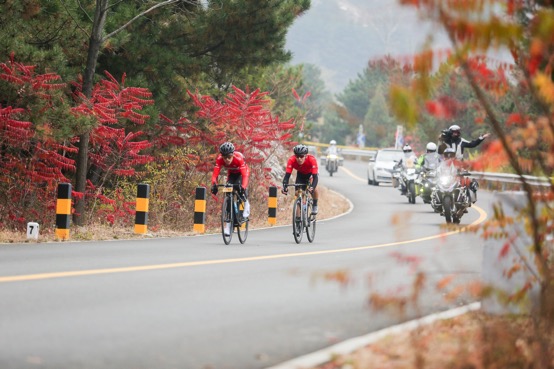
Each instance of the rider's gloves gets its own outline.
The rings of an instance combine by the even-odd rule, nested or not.
[[[307,189],[310,194],[312,194],[314,190],[314,188],[310,186],[307,188]]]
[[[241,186],[239,194],[241,198],[242,201],[245,202],[247,201],[248,194],[247,193],[247,189],[246,189],[242,187]]]
[[[218,189],[218,188],[216,184],[212,184],[211,191],[211,193],[215,195],[216,193],[217,195]]]
[[[288,190],[286,182],[285,184],[284,182],[281,190],[282,193],[286,195],[288,194]]]

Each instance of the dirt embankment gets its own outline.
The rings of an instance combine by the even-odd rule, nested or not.
[[[91,241],[100,240],[133,239],[188,236],[194,234],[192,230],[179,231],[162,229],[153,229],[149,228],[147,235],[134,234],[133,228],[128,228],[112,227],[105,225],[90,225],[81,227],[71,227],[70,234],[70,241]],[[344,213],[349,210],[350,204],[348,200],[341,195],[322,186],[318,186],[320,197],[318,206],[319,210],[318,219],[327,219]],[[0,243],[52,242],[57,241],[54,229],[47,230],[41,229],[38,240],[27,240],[26,232],[8,231],[0,231]],[[290,192],[287,197],[279,193],[278,197],[277,216],[277,225],[286,225],[291,224],[292,205],[294,198],[294,194]],[[250,225],[251,229],[259,228],[268,226],[267,217],[267,211],[266,213],[251,217]],[[216,233],[220,231],[219,229],[208,229],[205,233]]]

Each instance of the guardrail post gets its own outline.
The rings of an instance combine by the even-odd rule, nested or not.
[[[277,187],[273,186],[271,186],[270,188],[269,186],[268,208],[268,223],[272,225],[276,225],[277,207]]]
[[[205,233],[205,223],[206,201],[206,187],[196,187],[195,199],[194,218],[194,222],[193,231],[200,233]]]
[[[56,237],[62,240],[66,240],[69,239],[69,232],[71,209],[71,192],[72,194],[71,184],[67,183],[58,183],[57,194],[56,217]]]
[[[136,210],[135,221],[135,225],[134,232],[137,234],[147,234],[148,211],[149,205],[150,184],[139,184],[137,188]]]

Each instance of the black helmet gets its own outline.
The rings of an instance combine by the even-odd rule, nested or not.
[[[224,142],[219,148],[220,153],[224,156],[226,156],[234,153],[235,149],[234,145],[230,142]]]
[[[302,144],[299,144],[294,147],[293,151],[295,155],[306,155],[308,152],[308,147]]]

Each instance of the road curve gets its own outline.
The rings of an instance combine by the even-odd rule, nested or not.
[[[132,241],[6,245],[0,246],[0,367],[11,368],[265,368],[338,342],[424,314],[471,302],[471,296],[464,293],[447,302],[433,287],[433,282],[453,275],[460,284],[479,277],[482,251],[481,240],[475,235],[441,228],[442,218],[421,202],[412,205],[394,189],[385,185],[377,187],[366,185],[364,164],[348,161],[332,178],[322,175],[321,182],[350,199],[354,206],[349,214],[332,220],[318,221],[315,243],[295,244],[289,227],[276,227],[251,232],[247,244],[241,245],[235,240],[228,246],[223,245],[220,235]],[[421,292],[418,302],[401,317],[368,309],[367,299],[373,292],[388,296],[409,291],[416,272],[424,272],[430,285]],[[486,214],[475,206],[463,219],[464,225],[482,221]],[[486,204],[488,195],[480,193],[479,205]],[[322,199],[320,206],[333,206]],[[291,199],[279,198],[280,203]]]

